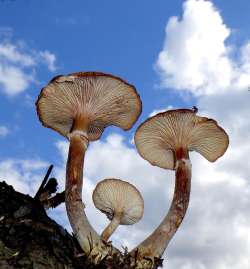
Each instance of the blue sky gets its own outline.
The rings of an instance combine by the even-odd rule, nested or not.
[[[34,70],[30,70],[36,81],[28,86],[24,92],[29,99],[30,107],[23,103],[24,95],[17,95],[12,98],[6,99],[3,95],[1,106],[6,115],[13,117],[6,122],[16,125],[15,131],[18,138],[18,146],[10,142],[5,153],[14,156],[23,156],[27,143],[30,145],[28,153],[36,155],[37,151],[32,151],[41,141],[48,142],[53,138],[57,139],[58,135],[46,130],[42,130],[39,126],[34,108],[34,102],[41,88],[55,75],[68,73],[80,70],[99,70],[119,75],[135,85],[141,96],[143,103],[143,111],[141,120],[147,117],[152,110],[163,108],[169,105],[180,106],[192,106],[196,101],[190,96],[183,99],[173,91],[164,92],[159,89],[159,77],[154,67],[158,54],[162,47],[164,39],[164,30],[167,19],[173,15],[181,15],[182,1],[157,1],[157,5],[152,1],[131,1],[121,2],[113,1],[96,3],[92,1],[74,1],[73,5],[66,1],[52,1],[26,1],[24,6],[23,1],[2,1],[0,12],[0,24],[2,28],[9,28],[8,34],[2,29],[1,40],[6,39],[12,44],[24,43],[21,50],[25,53],[35,50],[35,54],[41,51],[49,50],[56,58],[55,65],[57,69],[52,72],[44,65],[39,63]],[[229,23],[232,19],[235,32],[232,39],[242,43],[247,39],[250,34],[247,18],[247,11],[250,4],[245,1],[231,1],[225,7],[225,1],[214,1]],[[31,123],[37,134],[29,136]],[[234,11],[240,9],[240,21]],[[48,158],[48,151],[41,153],[43,157]],[[2,121],[6,121],[5,116]]]
[[[96,5],[93,1],[85,1],[83,6],[82,1],[74,1],[74,5],[70,5],[68,1],[60,1],[60,8],[57,1],[44,1],[39,2],[27,1],[24,6],[21,1],[7,1],[1,4],[1,17],[0,22],[3,27],[11,27],[10,41],[14,43],[25,42],[26,50],[32,50],[41,51],[48,50],[56,56],[56,72],[51,72],[43,65],[36,67],[36,83],[31,83],[29,87],[25,92],[29,95],[33,104],[41,88],[56,74],[65,74],[80,70],[99,70],[116,74],[126,79],[137,87],[144,104],[142,116],[146,117],[154,108],[169,105],[173,101],[182,104],[183,100],[169,99],[169,96],[164,95],[156,88],[158,77],[153,67],[164,38],[164,26],[168,17],[181,7],[181,0],[178,5],[169,7],[163,0],[157,6],[153,2],[143,3],[143,1],[118,3],[113,1]],[[44,139],[48,142],[54,134],[49,131],[40,129],[33,106],[28,107],[20,104],[23,96],[19,95],[13,98],[4,100],[5,105],[4,110],[9,114],[13,115],[13,102],[20,107],[17,113],[21,119],[17,124],[27,135],[21,137],[28,140],[23,141],[22,145],[30,144],[30,150],[36,146],[39,141]],[[15,156],[22,155],[23,150],[10,145],[9,152]],[[25,132],[30,129],[30,123],[37,131],[36,135],[30,136]],[[43,156],[47,158],[47,152]]]
[[[88,214],[98,231],[102,230],[107,222],[104,216],[96,212],[91,202],[91,194],[96,182],[108,176],[116,176],[128,179],[140,189],[144,197],[147,211],[144,220],[132,227],[120,227],[113,239],[116,245],[126,244],[133,247],[153,230],[167,211],[173,188],[173,180],[166,180],[166,177],[175,178],[171,172],[153,167],[139,157],[131,141],[137,126],[151,114],[163,109],[198,106],[200,114],[215,118],[226,130],[230,137],[230,147],[226,154],[214,164],[208,163],[195,153],[191,155],[193,163],[193,187],[189,210],[181,229],[173,239],[167,252],[168,268],[191,269],[222,269],[226,268],[245,269],[249,268],[250,231],[246,223],[250,222],[249,208],[250,186],[247,180],[249,174],[250,126],[248,118],[250,114],[250,95],[247,89],[250,84],[250,2],[246,0],[230,1],[212,1],[198,0],[176,1],[80,1],[58,1],[6,0],[0,2],[0,173],[0,178],[14,185],[19,190],[33,195],[49,163],[55,164],[55,173],[63,189],[65,163],[68,143],[60,135],[49,129],[42,127],[36,115],[35,102],[40,90],[55,75],[81,71],[103,71],[119,76],[136,86],[143,103],[143,113],[133,129],[126,133],[116,128],[108,128],[100,141],[90,145],[85,166],[86,196],[90,208]],[[65,211],[63,207],[51,214],[63,225],[68,228]],[[133,229],[130,243],[127,239]]]

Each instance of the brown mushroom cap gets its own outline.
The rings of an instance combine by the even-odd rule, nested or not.
[[[175,110],[170,110],[156,115],[150,118],[140,125],[135,134],[135,144],[141,156],[152,164],[167,169],[175,169],[175,154],[178,149],[182,148],[191,151],[196,151],[198,152],[209,161],[213,162],[223,155],[227,148],[229,143],[229,138],[225,131],[219,126],[215,120],[204,117],[197,116],[193,110],[185,109],[179,109]]]
[[[126,225],[131,225],[137,222],[142,218],[144,210],[144,202],[142,197],[139,191],[131,184],[125,181],[118,179],[105,179],[98,183],[94,191],[92,196],[95,207],[99,209],[101,212],[105,213],[108,219],[112,220],[115,213],[123,213],[119,224]]]
[[[141,113],[141,100],[134,86],[129,84],[120,78],[108,74],[97,72],[80,72],[71,74],[64,76],[58,76],[52,79],[47,86],[42,89],[40,94],[36,103],[38,116],[43,125],[55,130],[66,137],[70,132],[76,116],[84,117],[89,123],[87,134],[90,141],[97,140],[101,135],[104,129],[111,124],[126,130],[131,128]]]

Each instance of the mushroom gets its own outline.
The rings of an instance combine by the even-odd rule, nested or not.
[[[70,141],[66,172],[65,203],[69,221],[81,247],[87,254],[101,243],[100,237],[88,221],[84,210],[85,206],[82,200],[83,166],[85,152],[90,141],[94,141],[100,138],[104,130],[108,126],[113,125],[121,128],[127,130],[131,128],[138,118],[141,112],[141,100],[134,87],[118,77],[108,74],[97,72],[80,72],[62,76],[57,76],[50,81],[47,86],[42,89],[40,94],[36,103],[38,116],[43,125],[52,129],[64,136]]]
[[[135,134],[135,144],[140,155],[153,165],[167,169],[175,170],[175,185],[174,196],[169,210],[166,216],[152,234],[134,249],[129,253],[133,255],[138,254],[138,264],[144,268],[152,267],[146,265],[149,258],[154,263],[155,259],[160,259],[168,244],[180,225],[185,215],[189,203],[191,180],[191,163],[189,157],[189,151],[197,151],[210,162],[214,162],[225,153],[229,143],[229,138],[225,131],[219,126],[215,120],[204,117],[196,116],[197,110],[183,109],[178,109],[160,113],[148,119],[140,125]]]
[[[95,207],[105,214],[109,220],[112,220],[109,224],[104,230],[101,235],[102,240],[107,241],[119,225],[131,225],[136,223],[142,218],[144,210],[144,202],[142,197],[139,191],[133,185],[128,182],[119,179],[110,178],[100,181],[95,188],[92,196]]]

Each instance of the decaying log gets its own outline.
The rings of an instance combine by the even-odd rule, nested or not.
[[[47,215],[43,205],[39,200],[19,192],[15,191],[13,187],[4,182],[0,182],[0,268],[3,269],[91,269],[134,269],[131,265],[131,257],[126,256],[126,250],[121,261],[121,256],[113,256],[103,260],[98,266],[89,263],[86,257],[80,248],[75,238],[71,235],[62,227],[50,218]]]

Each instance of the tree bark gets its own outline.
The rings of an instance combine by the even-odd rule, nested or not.
[[[63,228],[54,221],[48,217],[44,208],[38,200],[31,197],[15,191],[12,186],[7,185],[5,182],[0,182],[0,269],[12,269],[16,268],[25,269],[99,269],[118,269],[122,268],[126,269],[133,268],[129,266],[130,261],[124,254],[124,259],[121,263],[119,257],[113,256],[112,259],[104,259],[101,264],[97,265],[90,264],[78,244],[76,239]]]

